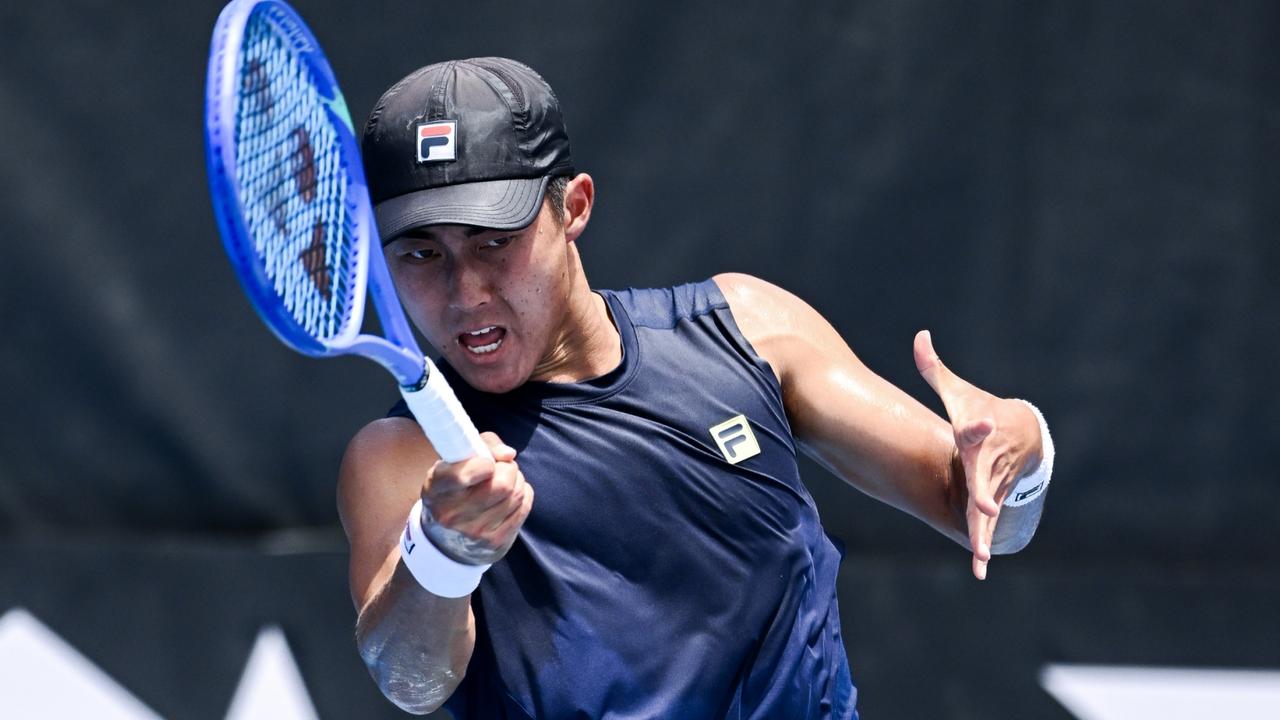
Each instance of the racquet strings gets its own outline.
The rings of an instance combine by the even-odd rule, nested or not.
[[[299,58],[262,12],[251,13],[240,50],[242,56],[235,126],[235,175],[245,222],[256,257],[277,298],[298,325],[314,338],[327,341],[344,333],[353,317],[358,254],[363,247],[355,236],[354,218],[347,202],[348,172],[337,133],[311,78],[311,69]]]

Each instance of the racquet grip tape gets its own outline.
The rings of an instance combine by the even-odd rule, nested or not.
[[[409,409],[441,458],[447,462],[454,463],[474,456],[491,457],[491,453],[443,376],[431,362],[427,360],[427,380],[421,389],[413,390],[401,387],[401,393]]]

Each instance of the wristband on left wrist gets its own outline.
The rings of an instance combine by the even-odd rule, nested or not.
[[[1042,458],[1035,468],[1021,476],[1010,491],[1003,504],[1009,507],[1015,507],[1027,504],[1042,496],[1049,484],[1053,466],[1055,452],[1052,438],[1042,413],[1029,401],[1018,399],[1033,412],[1039,426],[1042,445]]]

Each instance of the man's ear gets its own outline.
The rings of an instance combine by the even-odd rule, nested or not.
[[[582,234],[589,220],[594,201],[594,182],[590,175],[583,173],[579,173],[570,180],[565,188],[563,214],[565,235],[568,241],[574,241]]]

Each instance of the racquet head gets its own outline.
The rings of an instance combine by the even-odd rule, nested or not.
[[[206,91],[206,147],[211,193],[223,241],[238,276],[260,316],[283,342],[303,353],[320,356],[356,352],[381,361],[406,385],[421,379],[423,359],[387,281],[365,183],[350,116],[332,70],[312,33],[290,6],[276,0],[233,0],[221,13],[214,33]],[[375,274],[375,300],[389,340],[360,335],[369,273]]]
[[[233,0],[222,11],[214,31],[206,89],[206,152],[213,205],[225,247],[237,274],[258,313],[281,340],[302,353],[321,356],[354,353],[376,360],[395,375],[416,418],[440,456],[451,463],[476,455],[488,456],[488,449],[447,384],[421,352],[400,307],[383,258],[350,117],[334,75],[315,38],[300,17],[282,0]],[[374,302],[385,337],[361,334],[366,295]]]

